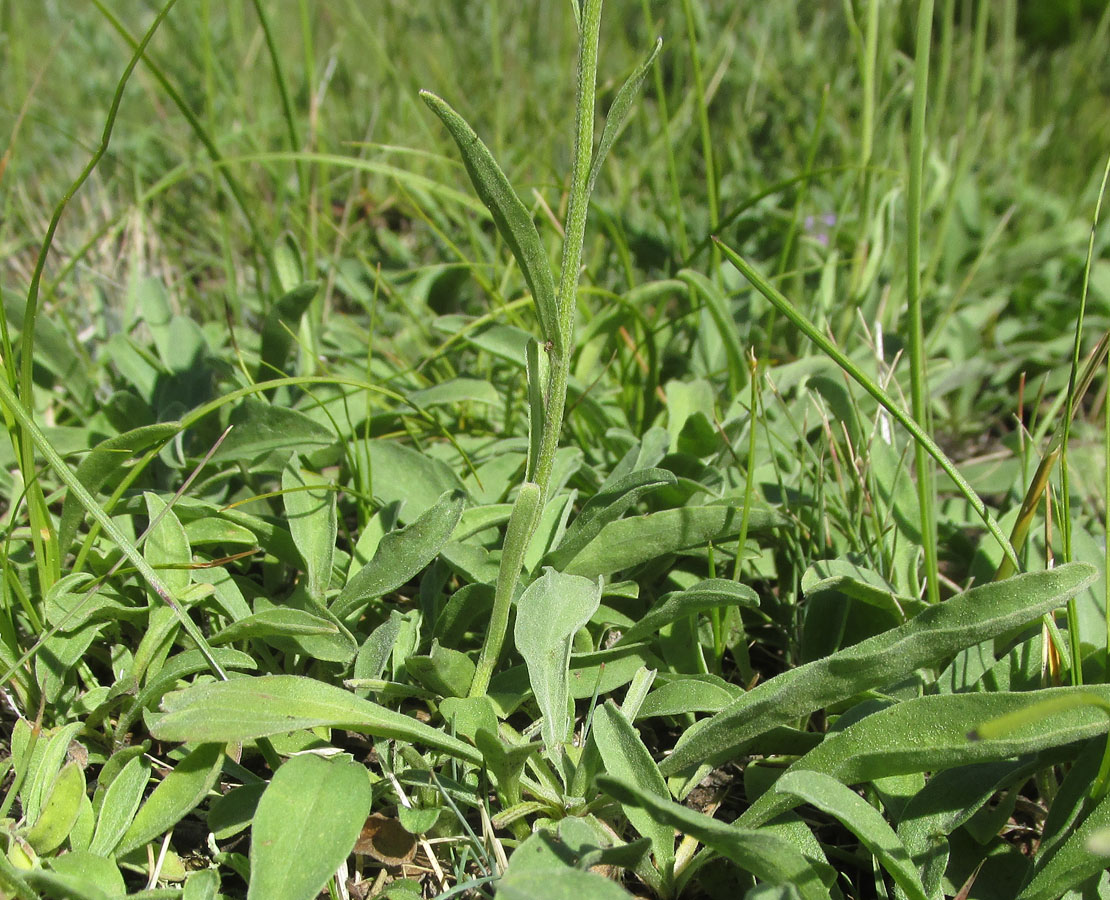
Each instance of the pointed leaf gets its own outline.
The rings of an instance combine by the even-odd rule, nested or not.
[[[655,633],[664,626],[704,611],[732,606],[759,607],[758,596],[752,588],[727,579],[706,579],[685,590],[666,594],[634,625],[623,633],[617,644],[635,642]]]
[[[653,794],[663,802],[669,802],[671,797],[665,782],[649,752],[635,729],[610,699],[595,709],[591,729],[591,733],[607,773]],[[656,866],[666,882],[670,882],[674,861],[675,834],[673,826],[658,821],[638,805],[634,804],[624,808],[626,816],[639,834],[650,839]]]
[[[604,526],[617,520],[645,494],[659,487],[676,484],[677,479],[668,469],[650,468],[632,472],[610,485],[601,489],[586,502],[579,513],[570,524],[562,540],[554,551],[549,554],[546,562],[556,569],[563,569],[588,544],[595,538]]]
[[[374,556],[345,586],[330,609],[337,618],[345,618],[361,606],[402,586],[428,566],[447,542],[460,520],[465,498],[461,490],[442,493],[437,502],[406,528],[388,533],[381,538]]]
[[[826,657],[785,672],[757,686],[727,708],[685,732],[661,767],[665,775],[675,774],[707,762],[714,763],[731,757],[750,741],[775,725],[785,724],[869,689],[882,688],[921,667],[935,665],[963,648],[1025,624],[1057,606],[1093,580],[1096,570],[1086,563],[1072,563],[1047,571],[1032,573],[978,587],[928,609],[902,625]]]
[[[592,577],[610,574],[673,553],[702,545],[710,541],[717,542],[738,534],[743,516],[739,508],[721,505],[681,507],[610,522],[565,566],[566,573]],[[750,510],[748,527],[750,535],[769,530],[782,521],[778,514],[765,507],[755,507]]]
[[[295,453],[282,473],[282,498],[291,535],[304,561],[308,595],[318,603],[322,603],[330,583],[337,533],[336,493],[331,482],[312,472],[301,468],[299,459]]]
[[[814,771],[794,770],[782,776],[775,784],[775,792],[788,793],[835,817],[859,838],[911,900],[929,900],[918,874],[903,844],[883,817],[881,813],[855,792],[831,777]]]
[[[203,743],[190,752],[161,782],[143,804],[116,848],[116,856],[122,856],[158,837],[173,827],[187,814],[199,805],[213,786],[221,770],[223,759],[223,744]]]
[[[621,131],[632,109],[643,82],[663,43],[662,38],[658,38],[649,54],[629,76],[621,87],[608,111],[599,143],[592,160],[585,196],[590,198],[597,177],[608,153]]]
[[[664,823],[696,839],[758,878],[773,884],[793,884],[804,900],[827,900],[829,894],[810,862],[790,843],[769,831],[740,828],[715,819],[667,799],[662,799],[640,787],[608,775],[600,775],[597,780],[599,788],[624,805],[639,805],[659,823]]]
[[[560,355],[563,351],[557,311],[555,287],[548,258],[541,242],[533,220],[489,150],[469,125],[447,102],[427,91],[421,91],[420,96],[445,125],[458,146],[471,181],[482,202],[489,208],[499,232],[510,248],[524,276],[536,306],[543,339],[552,343],[554,352]]]
[[[482,757],[476,750],[463,742],[412,718],[355,696],[341,688],[305,677],[286,675],[268,675],[200,685],[167,695],[161,704],[165,712],[147,717],[150,733],[160,740],[237,742],[319,726],[340,727],[380,737],[417,743],[442,750],[464,760],[479,763]]]

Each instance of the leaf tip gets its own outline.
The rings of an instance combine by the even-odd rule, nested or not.
[[[983,739],[978,729],[973,729],[966,733],[967,739],[972,742],[976,742]]]

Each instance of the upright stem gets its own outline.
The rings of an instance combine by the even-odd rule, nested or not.
[[[589,200],[589,179],[593,150],[593,125],[595,104],[597,59],[602,0],[586,0],[580,23],[580,50],[578,66],[575,150],[563,252],[561,276],[556,300],[559,338],[558,346],[550,346],[550,375],[545,389],[542,433],[534,481],[522,484],[507,527],[496,586],[490,623],[469,692],[470,698],[485,695],[501,651],[508,624],[509,610],[525,554],[547,498],[564,415],[573,343],[577,289]]]
[[[545,418],[535,479],[546,501],[563,420],[573,345],[577,289],[589,200],[587,188],[592,157],[598,47],[602,0],[585,0],[581,18],[580,51],[578,65],[575,151],[563,248],[561,273],[557,297],[559,328],[563,349],[551,351],[550,377],[545,394]]]
[[[921,264],[920,259],[922,180],[924,164],[924,135],[933,11],[933,0],[921,0],[918,14],[913,104],[912,108],[907,212],[908,218],[907,264],[908,274],[907,292],[912,416],[927,429],[929,421],[925,373],[925,360],[921,296]],[[921,539],[924,552],[927,595],[930,604],[939,602],[939,580],[935,528],[933,469],[924,446],[918,442],[915,446],[915,463],[921,520]]]

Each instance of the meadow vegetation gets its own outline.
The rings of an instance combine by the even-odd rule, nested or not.
[[[9,439],[0,443],[0,897],[303,900],[352,897],[661,898],[996,900],[1110,897],[1110,659],[1106,567],[1110,228],[1101,205],[1110,164],[1110,13],[1105,3],[625,0],[563,2],[49,0],[0,4],[0,111],[8,141],[0,162],[0,413]]]

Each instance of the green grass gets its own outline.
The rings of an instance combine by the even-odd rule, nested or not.
[[[1,304],[0,591],[0,896],[335,899],[344,896],[917,898],[1110,897],[1099,843],[1110,826],[1108,716],[1106,331],[1110,330],[1110,230],[1101,201],[1110,149],[1105,77],[1110,15],[1093,2],[1038,19],[1016,3],[659,3],[507,4],[100,1],[0,6],[0,111],[9,136],[0,169]]]

